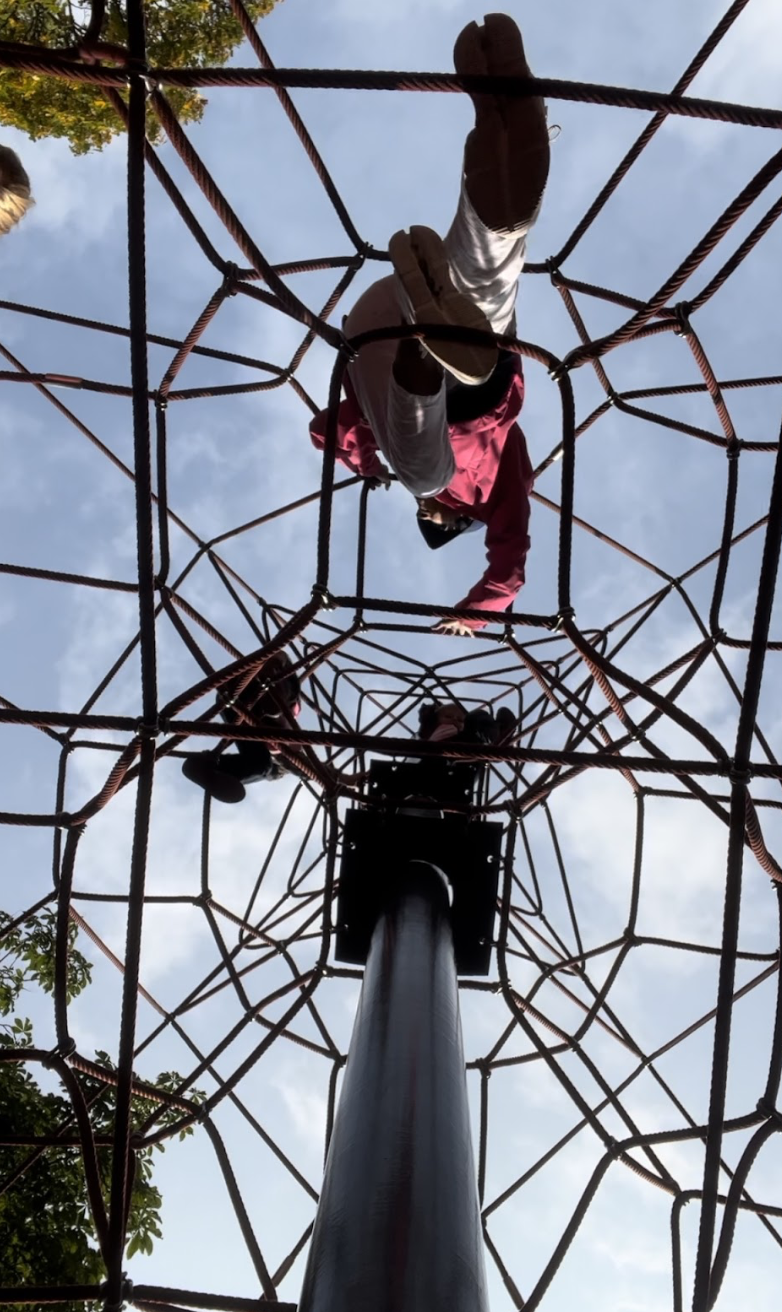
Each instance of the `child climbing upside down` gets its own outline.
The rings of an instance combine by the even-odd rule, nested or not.
[[[387,483],[389,474],[380,454],[418,502],[418,526],[429,548],[437,549],[467,529],[485,525],[488,569],[457,606],[491,613],[506,610],[522,587],[528,547],[529,497],[533,475],[524,437],[516,422],[525,389],[518,355],[493,346],[444,341],[428,330],[423,339],[384,340],[362,348],[347,370],[346,393],[338,414],[337,457],[355,473]],[[475,94],[476,122],[465,143],[463,180],[456,217],[444,241],[433,230],[419,225],[393,235],[388,247],[395,274],[377,281],[363,294],[343,324],[347,337],[405,322],[466,327],[500,335],[515,332],[515,302],[529,234],[541,205],[549,168],[549,136],[543,99]],[[530,77],[519,28],[508,15],[490,14],[481,26],[471,22],[458,37],[453,56],[457,73]],[[435,626],[437,632],[468,635],[488,621],[450,619]],[[318,449],[325,445],[327,413],[322,411],[311,424],[311,438]]]

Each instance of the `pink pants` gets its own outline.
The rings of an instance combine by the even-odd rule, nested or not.
[[[357,360],[348,367],[361,410],[372,430],[379,449],[403,485],[416,497],[432,496],[448,485],[456,472],[446,414],[447,374],[436,396],[416,396],[403,389],[394,379],[392,370],[398,342],[389,339],[363,348]],[[488,229],[478,217],[462,185],[457,213],[445,240],[453,285],[478,305],[497,334],[506,333],[513,319],[519,279],[523,267],[530,224],[510,234]],[[395,279],[392,274],[372,284],[362,295],[343,323],[346,335],[350,336],[377,328],[398,326],[403,317],[395,292]]]

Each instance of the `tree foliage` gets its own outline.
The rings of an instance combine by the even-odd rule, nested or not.
[[[75,155],[102,148],[125,127],[103,87],[17,70],[0,76],[0,123],[16,127],[35,140],[47,137],[65,137]],[[148,63],[155,68],[223,66],[244,37],[241,29],[227,0],[143,0],[146,23]],[[42,45],[54,49],[78,46],[86,31],[90,13],[88,5],[68,0],[0,0],[0,39]],[[127,0],[107,0],[106,14],[100,36],[101,41],[123,47],[127,44]],[[174,110],[183,123],[200,121],[207,102],[196,89],[168,88],[166,94]],[[245,0],[245,7],[254,22],[269,12],[277,0]],[[159,124],[150,112],[147,123],[148,138],[157,144],[164,138]]]
[[[7,929],[13,922],[7,913],[0,911],[0,1016],[5,1018],[12,1012],[26,986],[33,983],[49,994],[54,992],[55,974],[56,915],[52,908],[46,908],[41,913],[29,917],[20,925]],[[92,968],[91,963],[76,949],[77,925],[71,921],[68,928],[69,948],[66,988],[68,1002],[79,995],[90,981]],[[7,1031],[8,1026],[0,1022],[0,1029]]]
[[[70,1098],[42,1090],[23,1061],[4,1061],[0,1063],[0,1239],[0,1285],[63,1285],[101,1282],[106,1276],[90,1208],[80,1147],[66,1143],[57,1147],[35,1147],[36,1138],[76,1132]],[[0,1008],[0,1047],[25,1050],[34,1044],[31,1021],[15,1013],[22,995],[33,986],[53,993],[56,916],[49,908],[8,932],[10,917],[0,911],[0,916]],[[161,1237],[161,1194],[153,1183],[154,1149],[138,1151],[129,1214],[127,1255],[151,1252],[154,1239]],[[96,1138],[112,1136],[116,1091],[111,1084],[77,1073]],[[71,926],[67,992],[69,1000],[83,991],[91,981],[91,965],[76,947],[76,925]],[[108,1202],[112,1167],[112,1148],[101,1144],[97,1153],[102,1192]],[[137,1097],[132,1104],[133,1129],[141,1125],[156,1105]],[[153,1083],[164,1091],[173,1091],[182,1081],[176,1072],[162,1072]],[[110,1071],[113,1067],[109,1054],[96,1052],[95,1062]],[[171,1123],[180,1113],[168,1108],[158,1123]],[[83,1305],[65,1304],[67,1312],[83,1312]],[[203,1094],[190,1090],[189,1099],[200,1102]],[[27,1140],[27,1144],[8,1144],[8,1138]],[[30,1303],[18,1312],[30,1312]]]

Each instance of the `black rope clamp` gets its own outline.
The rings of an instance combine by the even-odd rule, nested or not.
[[[315,584],[312,589],[312,596],[319,601],[320,609],[333,610],[337,609],[336,604],[326,585]]]
[[[54,1047],[43,1060],[43,1064],[49,1069],[61,1060],[66,1060],[76,1052],[76,1042],[70,1035],[68,1038]]]
[[[564,361],[559,361],[555,366],[551,367],[548,371],[549,376],[553,382],[558,383],[568,372],[570,367],[566,360]]]
[[[346,360],[348,364],[355,362],[358,358],[359,353],[346,336],[342,332],[339,335],[339,343],[337,350],[340,357]]]
[[[119,1300],[115,1302],[109,1302],[107,1299],[104,1303],[103,1312],[122,1312],[122,1309],[133,1301],[133,1282],[124,1271],[122,1274]],[[103,1285],[103,1289],[107,1289],[107,1285]]]
[[[737,460],[743,450],[744,444],[739,438],[733,437],[726,445],[725,451],[728,460]]]
[[[747,787],[752,778],[752,772],[749,766],[742,768],[736,766],[734,757],[729,762],[728,776],[732,785]]]
[[[555,618],[554,626],[555,631],[559,632],[563,631],[566,621],[575,618],[575,611],[573,607],[563,607],[558,613]]]
[[[559,267],[554,257],[548,257],[544,262],[545,267],[550,277],[552,283],[556,288],[562,281],[563,276]]]
[[[771,1120],[782,1126],[782,1111],[767,1102],[766,1097],[762,1097],[758,1100],[757,1107],[757,1112],[767,1120]]]
[[[143,740],[150,739],[155,740],[162,732],[160,721],[157,717],[152,723],[145,723],[141,717],[136,722],[136,735]]]

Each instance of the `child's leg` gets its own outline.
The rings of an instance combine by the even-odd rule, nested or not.
[[[519,281],[526,253],[526,239],[529,228],[518,234],[499,233],[488,228],[482,221],[472,203],[463,180],[456,217],[445,239],[453,282],[459,291],[471,298],[485,314],[495,332],[503,334],[510,330],[514,317]]]
[[[451,481],[455,468],[447,423],[443,369],[467,386],[488,381],[498,360],[495,344],[449,336],[455,328],[489,335],[492,325],[475,301],[454,287],[448,253],[436,231],[416,224],[409,231],[396,232],[388,244],[395,275],[374,285],[361,299],[345,324],[348,335],[405,321],[424,326],[423,344],[414,339],[374,344],[362,349],[351,373],[361,405],[379,444],[406,488],[419,498],[435,494]]]
[[[373,432],[379,448],[404,486],[416,497],[431,495],[445,487],[453,477],[454,463],[447,426],[443,369],[430,357],[425,355],[415,341],[384,340],[363,348],[358,357],[349,367],[350,377],[363,414]],[[374,329],[396,326],[402,322],[402,313],[397,299],[394,276],[389,276],[373,284],[361,297],[345,320],[344,331],[348,337]]]
[[[476,124],[465,146],[464,177],[457,215],[444,244],[454,288],[482,312],[495,332],[505,333],[513,321],[518,282],[523,267],[528,233],[537,216],[548,172],[549,142],[544,104],[538,98],[519,100],[483,96],[475,98]],[[432,495],[448,485],[456,469],[447,424],[445,383],[442,368],[413,342],[383,341],[363,349],[349,369],[360,406],[380,449],[405,487],[417,497]],[[505,15],[489,15],[483,28],[471,23],[458,39],[454,55],[457,71],[525,76],[529,73],[517,24]],[[348,336],[400,323],[402,315],[393,276],[374,283],[359,300],[343,325]]]
[[[549,165],[549,139],[545,107],[541,98],[518,98],[475,95],[476,124],[466,141],[463,179],[457,215],[445,241],[454,285],[483,311],[498,334],[509,330],[513,319],[518,283],[525,257],[527,236],[537,217],[546,183]],[[530,76],[519,29],[508,15],[488,14],[483,27],[471,22],[457,39],[453,59],[458,73]]]

